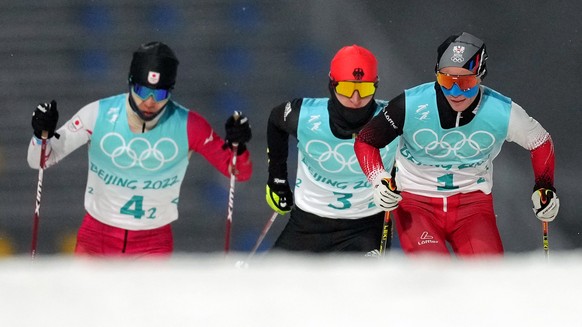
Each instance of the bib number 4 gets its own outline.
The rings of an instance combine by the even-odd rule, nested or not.
[[[156,208],[152,208],[145,211],[143,208],[143,196],[135,195],[127,202],[126,202],[120,210],[121,214],[133,216],[136,219],[140,219],[145,216],[149,219],[153,219],[157,217],[155,217]]]

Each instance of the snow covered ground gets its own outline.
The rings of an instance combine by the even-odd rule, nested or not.
[[[582,253],[553,254],[547,263],[541,252],[505,258],[501,260],[468,262],[405,258],[400,255],[392,255],[384,259],[344,257],[267,257],[257,255],[247,268],[237,268],[235,262],[245,256],[201,255],[178,255],[167,261],[92,261],[62,257],[45,257],[34,259],[19,257],[0,260],[0,326],[142,326],[397,326],[582,326]]]

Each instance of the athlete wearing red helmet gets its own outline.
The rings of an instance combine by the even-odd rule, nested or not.
[[[266,187],[266,201],[279,214],[290,212],[290,220],[274,244],[274,250],[299,251],[317,253],[340,252],[351,252],[363,254],[374,254],[380,244],[384,215],[380,208],[375,207],[372,189],[358,165],[353,149],[353,143],[356,135],[365,124],[386,105],[386,101],[374,99],[378,81],[377,59],[369,50],[357,45],[342,47],[331,60],[329,76],[330,98],[298,98],[283,103],[272,109],[269,119],[267,133],[269,176]],[[289,135],[298,140],[298,160],[294,193],[288,180],[287,158]],[[387,166],[392,164],[395,147],[391,145],[381,150]]]

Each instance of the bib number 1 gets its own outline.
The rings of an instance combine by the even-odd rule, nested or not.
[[[440,183],[444,184],[444,186],[439,186],[438,185],[437,190],[441,191],[442,190],[451,190],[459,188],[459,186],[454,185],[453,180],[453,174],[445,174],[445,175],[438,177],[437,180]]]

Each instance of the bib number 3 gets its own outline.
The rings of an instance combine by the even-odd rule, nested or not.
[[[337,201],[342,206],[337,206],[332,204],[328,204],[328,206],[334,209],[341,210],[349,209],[352,205],[349,200],[353,195],[354,194],[338,193],[334,192],[334,195],[338,196]]]

